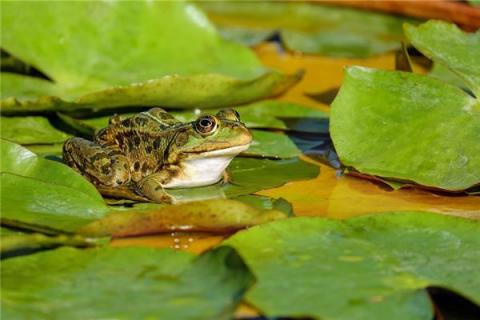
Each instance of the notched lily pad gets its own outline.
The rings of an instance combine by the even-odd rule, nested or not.
[[[236,252],[230,248],[222,248],[211,251],[197,258],[190,254],[166,249],[162,250],[147,248],[108,248],[81,250],[70,248],[62,248],[56,250],[2,261],[2,315],[9,319],[29,318],[42,319],[62,318],[75,319],[121,319],[125,318],[194,320],[200,316],[207,319],[226,319],[231,317],[244,292],[254,282],[250,272]]]
[[[432,306],[425,289],[430,286],[445,287],[468,298],[475,303],[480,304],[480,253],[479,222],[424,212],[399,212],[386,214],[378,214],[340,221],[309,217],[294,218],[275,222],[241,231],[223,243],[235,247],[257,278],[255,286],[247,293],[246,300],[268,317],[311,317],[315,319],[402,319],[429,320],[433,317]]]
[[[429,187],[453,191],[461,191],[480,183],[480,144],[478,139],[480,132],[480,105],[479,101],[458,88],[429,77],[408,73],[377,70],[358,67],[346,68],[343,85],[332,106],[330,131],[335,147],[340,159],[345,166],[352,167],[362,173],[405,182],[412,182]]]

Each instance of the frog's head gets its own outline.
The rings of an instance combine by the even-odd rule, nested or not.
[[[231,158],[248,148],[252,140],[252,136],[250,132],[240,120],[239,114],[233,109],[220,110],[216,115],[202,115],[197,120],[190,123],[186,130],[178,133],[175,139],[175,144],[176,152],[182,159],[203,158],[222,156],[231,156]]]
[[[206,185],[214,183],[220,180],[224,171],[233,158],[241,152],[247,150],[252,140],[252,136],[250,132],[240,120],[239,114],[233,108],[219,111],[216,115],[202,115],[196,120],[181,128],[170,145],[168,158],[168,162],[177,164],[181,169],[181,174],[177,175],[166,187],[189,187]]]

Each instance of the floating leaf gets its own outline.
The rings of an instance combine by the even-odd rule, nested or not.
[[[98,1],[94,2],[38,2],[32,3],[14,2],[2,4],[2,21],[5,32],[1,45],[7,52],[38,69],[55,82],[9,73],[2,73],[2,114],[11,114],[53,111],[71,112],[76,109],[98,109],[131,106],[160,105],[175,107],[218,107],[247,102],[277,94],[299,80],[299,75],[286,76],[273,72],[266,72],[251,51],[234,43],[222,40],[205,16],[194,5],[184,2],[121,2]]]
[[[102,217],[109,211],[102,198],[94,186],[72,169],[60,163],[40,158],[35,154],[20,146],[1,139],[1,182],[2,222],[11,225],[23,225],[24,223],[35,226],[46,226],[53,229],[58,229],[70,232],[82,225]]]
[[[422,185],[453,191],[460,191],[480,183],[480,144],[478,139],[480,132],[480,103],[462,90],[429,77],[408,73],[385,71],[355,67],[346,69],[344,83],[332,106],[330,130],[336,150],[343,164],[354,168],[362,173],[403,181],[412,181]]]
[[[206,201],[191,202],[177,205],[167,205],[147,206],[147,210],[130,210],[126,212],[115,212],[78,230],[80,234],[91,236],[107,236],[120,237],[179,231],[191,231],[225,233],[271,221],[286,218],[286,214],[273,208],[269,210],[259,210],[240,201],[232,200],[210,200]]]
[[[478,249],[480,245],[480,224],[476,221],[419,212],[409,212],[367,216],[344,221],[315,218],[293,218],[256,227],[238,233],[224,243],[237,249],[257,278],[257,283],[247,295],[247,300],[268,317],[311,317],[317,319],[432,319],[432,307],[424,288],[431,286],[445,287],[463,295],[475,302],[480,304],[480,253]]]
[[[47,118],[36,116],[29,116],[27,117],[1,117],[0,123],[1,121],[0,131],[2,139],[21,144],[45,144],[62,143],[70,136],[64,132],[57,129],[51,124]]]
[[[446,22],[433,20],[425,23],[417,27],[405,24],[405,33],[409,41],[419,50],[425,55],[434,61],[440,63],[448,68],[464,80],[470,89],[474,92],[477,97],[480,97],[480,31],[475,33],[468,34],[459,29],[456,25]]]
[[[200,2],[199,4],[207,13],[210,19],[220,28],[222,35],[227,38],[250,44],[257,39],[263,40],[275,30],[279,30],[282,40],[289,49],[306,53],[322,54],[331,56],[354,57],[364,57],[393,50],[400,47],[400,42],[403,38],[402,24],[406,19],[372,12],[303,3],[275,2],[256,3],[228,1],[220,2]]]
[[[296,146],[292,140],[285,134],[266,131],[252,130],[251,131],[253,135],[253,140],[248,150],[243,153],[243,155],[250,155],[263,157],[268,158],[291,158],[300,156],[302,153]]]
[[[281,160],[264,160],[245,158],[235,158],[232,162],[228,170],[232,178],[232,182],[224,187],[225,194],[230,197],[233,197],[257,192],[261,190],[268,189],[280,186],[290,181],[309,179],[315,178],[319,173],[319,167],[296,158]]]
[[[230,319],[243,293],[253,281],[251,274],[236,252],[229,248],[221,248],[207,253],[197,258],[187,253],[147,248],[109,248],[82,250],[70,248],[62,248],[56,250],[18,258],[13,258],[2,262],[2,315],[9,319],[27,318],[44,319],[60,318],[77,319],[121,319],[125,318],[158,319]]]

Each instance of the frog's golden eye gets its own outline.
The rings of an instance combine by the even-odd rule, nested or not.
[[[203,135],[208,135],[212,133],[216,130],[217,126],[217,121],[215,117],[211,116],[201,116],[195,123],[195,128],[197,132]]]
[[[238,112],[236,110],[232,109],[223,109],[218,112],[217,115],[220,118],[232,121],[240,121],[240,116]]]

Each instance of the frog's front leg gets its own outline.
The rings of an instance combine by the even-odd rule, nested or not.
[[[170,178],[170,174],[166,171],[161,171],[150,175],[138,182],[136,188],[138,193],[142,195],[155,202],[159,202],[174,203],[174,198],[165,191],[164,186]]]
[[[130,182],[130,174],[128,161],[124,155],[118,150],[113,147],[103,147],[96,143],[77,137],[66,140],[63,149],[63,156],[65,163],[83,175],[94,184],[100,187],[113,188],[126,185]]]

